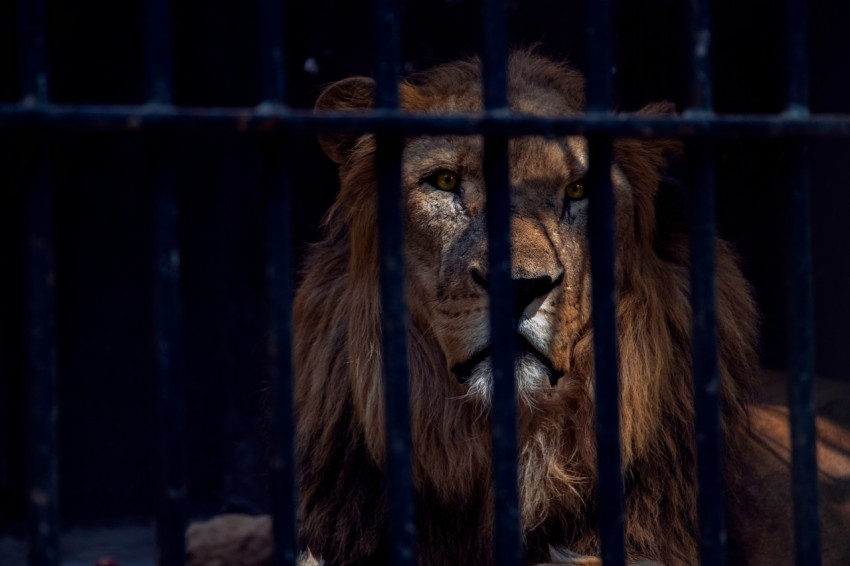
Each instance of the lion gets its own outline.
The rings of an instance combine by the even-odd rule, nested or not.
[[[492,564],[493,511],[489,412],[491,393],[483,141],[479,136],[411,136],[404,141],[402,171],[405,210],[411,416],[419,565]],[[596,462],[588,226],[587,141],[581,136],[550,138],[526,136],[510,140],[512,275],[516,283],[517,358],[515,364],[518,415],[520,519],[528,563],[600,564],[596,516]],[[340,192],[324,221],[325,237],[309,251],[294,308],[298,462],[300,474],[300,536],[304,549],[327,564],[378,564],[387,562],[384,416],[374,135],[324,135],[319,140],[325,152],[339,166]],[[665,217],[664,179],[667,156],[681,151],[676,140],[616,140],[611,175],[614,191],[622,452],[625,487],[625,538],[628,563],[647,561],[673,566],[697,564],[699,543],[692,373],[689,250],[686,232]],[[716,279],[719,386],[729,505],[733,507],[748,470],[740,459],[749,440],[748,405],[757,374],[757,309],[730,244],[716,239]],[[569,116],[584,110],[584,80],[578,71],[529,51],[511,54],[508,67],[509,102],[514,113]],[[402,110],[420,113],[481,112],[481,65],[475,58],[439,66],[403,81],[399,89]],[[328,86],[315,104],[318,110],[361,111],[373,107],[374,81],[356,76]],[[730,511],[731,548],[741,562],[758,563],[756,550],[734,538],[736,525],[751,527],[746,515]],[[655,103],[640,111],[649,114],[673,111],[670,104]],[[189,547],[200,557],[198,538],[203,529],[192,527]]]

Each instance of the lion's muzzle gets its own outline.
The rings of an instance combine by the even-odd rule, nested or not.
[[[564,375],[563,371],[555,367],[551,360],[534,347],[524,336],[518,334],[516,344],[515,372],[521,371],[524,360],[532,360],[542,366],[548,375],[550,385],[554,387],[560,378]],[[491,349],[489,345],[470,356],[467,360],[451,366],[451,370],[457,378],[459,383],[467,385],[477,367],[490,357]]]

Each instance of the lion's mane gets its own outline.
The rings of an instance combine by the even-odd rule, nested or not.
[[[386,558],[386,496],[382,470],[385,449],[374,149],[374,138],[367,135],[355,140],[324,140],[340,165],[341,192],[325,221],[325,237],[310,250],[295,305],[296,394],[303,544],[332,563],[376,563]],[[665,195],[658,193],[666,155],[676,144],[662,141],[620,140],[615,145],[615,160],[633,189],[633,230],[617,232],[618,323],[621,385],[621,420],[625,484],[627,550],[630,560],[653,559],[669,565],[697,563],[697,533],[688,247],[686,233],[655,216]],[[409,349],[412,424],[420,564],[491,564],[492,519],[489,420],[453,397],[451,376],[437,340],[418,322],[416,297],[412,297]],[[592,331],[588,318],[575,334],[568,357],[568,400],[539,411],[520,410],[520,476],[522,525],[530,561],[549,559],[548,545],[590,555],[597,554],[592,357]],[[733,453],[744,426],[748,385],[755,372],[756,314],[750,291],[728,246],[718,239],[716,289],[722,419],[727,449],[727,482],[735,481]],[[426,107],[428,99],[460,85],[480,85],[480,68],[476,61],[463,61],[434,69],[401,86],[402,104],[408,111]],[[512,86],[528,81],[555,85],[581,109],[584,85],[577,72],[525,51],[512,55],[508,78]],[[341,109],[358,107],[358,101],[322,98],[317,106]],[[369,100],[371,92],[354,93]]]

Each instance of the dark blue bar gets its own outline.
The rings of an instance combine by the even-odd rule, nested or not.
[[[159,565],[176,566],[185,562],[184,534],[186,526],[185,497],[185,404],[182,365],[180,303],[180,253],[178,244],[176,190],[168,140],[155,138],[151,140],[150,154],[152,158],[154,201],[153,219],[154,257],[154,327],[155,351],[159,382],[160,402],[160,438],[162,487],[158,525],[158,541]]]
[[[261,0],[259,19],[260,66],[261,80],[261,94],[262,102],[279,104],[283,104],[285,100],[286,85],[284,43],[284,2],[280,0]]]
[[[518,455],[516,389],[514,370],[516,343],[516,330],[514,318],[515,284],[512,275],[511,248],[511,193],[509,181],[508,140],[504,137],[489,137],[485,140],[484,161],[485,183],[487,190],[486,210],[488,234],[488,286],[490,307],[491,346],[493,374],[493,403],[491,416],[493,473],[495,499],[494,552],[495,563],[501,565],[518,565],[524,563],[520,524],[517,465]]]
[[[297,532],[297,474],[295,456],[295,425],[292,309],[294,297],[293,278],[293,259],[291,181],[285,157],[289,152],[280,136],[266,137],[263,141],[264,160],[263,164],[267,198],[266,246],[267,279],[269,290],[269,351],[272,412],[271,511],[273,519],[273,537],[275,549],[273,561],[274,566],[291,566],[296,564],[299,548]],[[286,100],[286,86],[284,40],[284,3],[279,0],[262,0],[260,7],[260,58],[262,103],[284,105]]]
[[[619,403],[619,360],[616,318],[616,304],[614,228],[614,200],[610,174],[612,159],[612,145],[609,139],[590,138],[589,143],[589,162],[588,183],[591,188],[589,234],[592,283],[596,417],[597,461],[598,469],[597,502],[602,561],[606,566],[623,565],[625,561],[624,522],[625,515],[621,452]]]
[[[173,99],[172,72],[173,72],[171,51],[172,47],[172,34],[170,4],[169,0],[145,0],[144,11],[144,59],[146,98],[149,103],[170,104]]]
[[[721,418],[715,280],[715,254],[716,240],[715,217],[715,166],[713,143],[698,141],[689,146],[693,164],[693,185],[689,200],[691,264],[691,299],[693,334],[692,339],[696,445],[701,563],[721,566],[726,563],[726,541],[723,445]],[[710,115],[713,111],[713,100],[711,74],[711,16],[710,3],[706,0],[690,0],[690,32],[691,36],[689,112]]]
[[[508,104],[507,91],[507,62],[508,56],[506,0],[485,0],[482,6],[481,53],[483,75],[482,80],[484,106],[489,110],[506,108]]]
[[[22,59],[21,66],[22,97],[23,103],[29,106],[46,103],[48,98],[47,53],[45,31],[45,0],[21,0],[20,5],[21,55]]]
[[[815,412],[813,391],[814,359],[812,266],[811,213],[808,148],[804,141],[789,144],[790,157],[789,192],[786,207],[786,325],[788,352],[790,418],[792,441],[792,473],[795,532],[795,560],[797,565],[821,565],[820,521],[817,476]],[[806,0],[787,0],[787,114],[808,116],[808,6]]]
[[[587,22],[588,62],[586,75],[588,110],[596,112],[610,112],[613,107],[613,78],[614,74],[613,39],[611,20],[612,6],[611,0],[587,0]]]
[[[296,520],[297,494],[294,438],[295,430],[293,387],[293,354],[292,349],[293,329],[292,325],[293,285],[291,180],[283,157],[289,153],[279,138],[265,141],[264,164],[267,188],[267,239],[266,243],[267,279],[269,287],[270,330],[269,335],[270,379],[273,411],[272,420],[271,505],[275,549],[274,566],[295,565],[298,553],[297,524]]]
[[[792,110],[798,110],[808,111],[808,82],[809,78],[808,63],[808,2],[804,0],[787,0],[787,28],[786,41],[788,78],[787,91],[787,109]]]
[[[412,565],[416,563],[416,536],[409,395],[407,348],[408,320],[405,293],[405,272],[404,249],[405,218],[401,174],[402,137],[392,132],[376,136],[376,165],[378,188],[380,275],[381,299],[383,318],[383,349],[387,450],[386,460],[388,531],[391,563],[395,565]],[[397,5],[395,0],[375,0],[376,63],[375,67],[376,89],[376,107],[384,109],[396,109],[399,105],[399,70],[400,44]]]
[[[408,322],[405,294],[404,234],[404,217],[401,184],[401,137],[381,136],[378,142],[376,159],[379,193],[379,232],[381,264],[381,295],[384,324],[383,339],[387,448],[387,463],[388,531],[391,548],[391,564],[416,564],[416,536],[411,459],[412,450],[410,421],[407,346]]]
[[[813,389],[814,359],[812,265],[811,212],[808,152],[806,144],[799,142],[790,144],[790,157],[789,194],[787,199],[785,228],[786,240],[786,325],[788,357],[790,419],[792,444],[792,476],[794,511],[796,565],[817,566],[821,565],[820,522],[817,477],[815,410]]]
[[[376,97],[375,104],[376,108],[387,109],[396,109],[399,105],[398,85],[400,74],[400,36],[398,18],[398,8],[396,0],[375,0],[374,9],[374,28],[376,45],[375,62]]]
[[[169,138],[155,135],[149,139],[149,152],[152,162],[154,201],[153,218],[154,242],[154,323],[155,345],[160,394],[160,440],[162,481],[157,526],[159,564],[165,566],[179,565],[185,562],[186,495],[185,480],[185,403],[182,364],[180,309],[180,254],[177,231],[178,216],[174,172]],[[146,0],[144,6],[144,60],[146,95],[149,103],[164,105],[173,101],[170,2],[166,0]]]
[[[619,401],[619,361],[616,319],[616,304],[613,189],[610,174],[613,156],[611,140],[607,138],[588,138],[590,170],[587,178],[591,189],[589,234],[591,257],[596,413],[597,462],[598,470],[597,501],[601,557],[605,566],[625,564],[624,518],[625,514],[621,451]],[[587,0],[588,18],[587,30],[588,48],[587,88],[588,110],[595,112],[612,112],[614,96],[613,79],[614,71],[612,18],[612,6],[610,0]]]
[[[32,566],[54,566],[61,563],[58,502],[58,406],[55,316],[55,276],[53,221],[53,198],[50,181],[48,148],[44,139],[34,139],[27,142],[26,177],[30,182],[27,194],[26,336],[27,407],[26,418],[28,563]],[[45,33],[45,0],[25,0],[20,3],[22,105],[30,108],[48,103],[47,56]]]
[[[546,117],[505,113],[501,110],[470,114],[408,114],[393,110],[376,110],[370,113],[334,112],[317,112],[276,107],[254,108],[204,108],[92,105],[30,107],[22,104],[0,104],[0,130],[126,131],[131,132],[161,131],[182,132],[283,132],[293,135],[313,135],[318,132],[351,133],[387,133],[425,135],[499,135],[510,136],[539,135],[543,136],[594,135],[640,138],[669,137],[695,138],[707,136],[726,139],[796,137],[850,137],[850,114],[723,115],[689,114],[675,116],[596,113]]]
[[[713,105],[712,98],[711,69],[711,16],[710,3],[706,0],[690,0],[690,24],[691,46],[690,69],[691,73],[689,109],[693,111],[711,111]]]
[[[691,261],[691,299],[693,334],[692,339],[696,445],[697,451],[697,477],[699,485],[698,505],[700,533],[700,555],[702,564],[722,566],[726,561],[726,541],[722,431],[720,424],[720,395],[715,278],[715,166],[712,142],[694,142],[690,147],[694,164],[693,186],[689,202]]]
[[[43,140],[38,140],[30,146],[32,152],[28,177],[31,181],[27,197],[28,205],[26,330],[27,410],[27,485],[29,564],[33,566],[52,566],[60,564],[57,473],[57,450],[58,402],[56,359],[55,302],[55,268],[53,252],[53,199],[50,185],[48,155]]]
[[[511,195],[508,138],[504,136],[488,136],[485,140],[483,164],[487,191],[486,210],[488,233],[488,271],[491,337],[493,403],[491,416],[492,458],[495,506],[494,541],[494,561],[500,565],[518,565],[524,562],[520,520],[517,465],[518,457],[516,390],[514,371],[516,342],[516,330],[514,318],[515,285],[512,273],[511,246]],[[508,85],[507,10],[505,0],[485,0],[482,6],[481,48],[483,101],[486,111],[499,111],[508,107]]]

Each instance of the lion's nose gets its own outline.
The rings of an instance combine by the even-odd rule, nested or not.
[[[515,319],[518,321],[521,315],[532,302],[536,299],[547,295],[560,284],[563,279],[563,271],[558,276],[554,278],[548,275],[533,277],[520,277],[514,279],[515,293]],[[488,290],[489,286],[488,282],[484,274],[480,270],[473,268],[471,271],[471,278],[476,284],[485,290]]]
[[[516,294],[515,303],[515,315],[517,321],[531,303],[538,298],[544,297],[559,285],[563,278],[563,272],[555,278],[548,275],[530,278],[518,278],[514,280]]]

